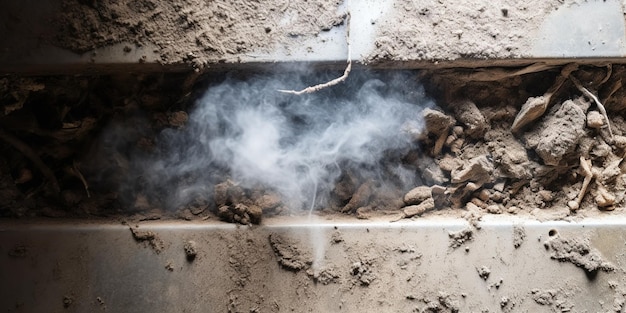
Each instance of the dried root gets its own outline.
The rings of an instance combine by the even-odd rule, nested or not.
[[[328,82],[308,87],[304,89],[298,91],[294,90],[278,90],[279,92],[297,95],[307,94],[316,92],[326,88],[334,86],[346,80],[349,75],[351,71],[352,65],[351,55],[350,36],[350,13],[347,13],[346,18],[346,27],[347,29],[346,38],[348,53],[347,62],[347,66],[344,71],[343,75],[339,77]]]
[[[583,172],[584,180],[580,191],[576,199],[568,202],[568,206],[571,211],[575,211],[579,209],[581,203],[587,191],[589,185],[594,175],[593,176],[591,161],[586,159],[581,156],[580,159],[580,167]]]

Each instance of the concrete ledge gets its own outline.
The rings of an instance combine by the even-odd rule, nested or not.
[[[125,20],[104,19],[101,7],[90,7],[85,1],[36,1],[4,2],[0,5],[0,73],[73,72],[84,70],[187,70],[193,67],[217,67],[221,64],[268,65],[278,62],[330,63],[339,68],[345,65],[348,53],[346,38],[349,26],[352,60],[375,67],[428,68],[442,66],[508,66],[546,61],[560,63],[573,59],[583,59],[588,62],[606,62],[622,63],[626,53],[626,33],[624,25],[624,5],[620,0],[550,2],[535,0],[521,2],[504,0],[486,3],[482,1],[409,1],[405,0],[328,2],[324,7],[312,5],[285,6],[283,11],[273,9],[279,3],[265,2],[257,8],[239,8],[240,2],[216,1],[217,10],[207,7],[189,8],[194,14],[166,11],[164,2],[156,1],[150,12],[137,11],[136,25],[132,15]],[[91,43],[98,49],[81,53],[72,52],[70,43],[77,41],[74,34],[66,33],[69,22],[75,27],[99,26],[86,32],[118,27],[112,38]],[[268,12],[245,21],[245,28],[229,27],[221,36],[211,37],[220,26],[210,17],[221,11],[236,10],[231,16],[255,16],[253,12]],[[180,34],[165,41],[152,32],[135,39],[125,32],[125,28],[156,30],[160,33]],[[93,13],[98,22],[93,24],[78,18],[85,13]],[[195,18],[191,29],[182,31],[182,19]],[[151,24],[155,14],[165,20],[181,21],[163,24]],[[212,41],[204,44],[199,36],[209,36]],[[321,16],[328,17],[331,22],[323,23]],[[293,30],[301,25],[306,31]],[[101,45],[112,40],[117,43]],[[76,15],[67,15],[75,10]]]
[[[474,311],[535,312],[568,309],[573,312],[607,312],[623,305],[626,276],[622,266],[626,260],[623,249],[626,238],[626,219],[612,217],[578,222],[540,222],[522,219],[488,218],[473,230],[465,220],[439,218],[391,223],[384,221],[313,221],[284,218],[268,221],[260,227],[242,227],[221,223],[153,222],[139,223],[137,231],[151,231],[158,242],[136,240],[127,225],[105,223],[61,221],[42,222],[0,221],[0,287],[0,306],[2,310],[31,312],[64,310],[64,300],[68,311],[159,312],[253,311],[268,312],[288,311],[345,312],[381,311],[390,312],[422,310],[431,305],[467,312]],[[545,248],[553,240],[568,239],[570,244],[587,245],[588,252],[615,267],[614,271],[590,273],[568,261],[560,262],[554,259],[557,248]],[[192,262],[186,259],[183,245],[194,240],[197,256]],[[304,262],[301,269],[281,267],[278,261],[282,258]],[[471,230],[468,238],[453,239],[450,235],[463,230]],[[270,236],[280,239],[279,246]]]

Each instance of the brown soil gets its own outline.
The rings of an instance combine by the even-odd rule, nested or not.
[[[505,69],[454,70],[413,72],[409,75],[425,84],[427,94],[439,105],[420,112],[426,117],[425,128],[416,133],[410,150],[388,151],[384,166],[401,164],[418,174],[419,181],[404,187],[392,171],[385,172],[392,184],[383,184],[359,173],[353,165],[346,164],[331,187],[324,206],[316,208],[319,214],[349,214],[364,218],[374,215],[400,213],[401,218],[415,218],[425,214],[459,216],[475,221],[485,214],[518,214],[543,219],[564,219],[603,214],[619,214],[623,212],[626,167],[621,160],[626,150],[626,126],[623,115],[625,93],[620,88],[626,66],[584,66],[572,74],[597,95],[608,111],[609,121],[605,120],[598,105],[589,99],[568,79],[553,95],[544,114],[513,134],[510,128],[521,106],[530,98],[543,95],[552,85],[562,69],[555,68],[541,72],[496,79]],[[159,144],[163,135],[184,133],[190,126],[196,100],[208,87],[221,83],[220,75],[179,74],[48,77],[5,77],[0,80],[0,103],[3,109],[0,133],[0,215],[7,217],[47,216],[52,217],[121,217],[139,220],[164,218],[201,219],[215,218],[243,224],[262,223],[262,215],[307,214],[267,186],[244,187],[232,179],[227,168],[207,168],[206,172],[181,175],[172,179],[162,176],[168,188],[148,190],[150,183],[137,168],[137,162],[168,153]],[[174,189],[197,183],[202,175],[211,177],[184,202],[170,203],[167,195]],[[571,205],[578,197],[586,176],[590,183],[577,208]],[[591,175],[586,175],[580,159],[591,164]],[[475,77],[488,77],[493,72],[494,82]],[[343,87],[331,87],[331,93]],[[235,78],[242,73],[230,73]]]

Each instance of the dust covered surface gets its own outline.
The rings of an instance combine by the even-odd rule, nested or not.
[[[375,47],[372,53],[366,58],[366,62],[377,63],[388,61],[429,60],[486,59],[490,58],[499,59],[529,57],[528,47],[532,46],[533,35],[547,15],[562,6],[570,6],[577,1],[546,1],[536,0],[520,2],[504,1],[494,4],[476,0],[438,2],[434,0],[416,2],[407,0],[393,2],[391,18],[377,21],[379,31],[375,40]]]
[[[113,1],[97,1],[63,0],[61,12],[54,20],[52,25],[57,29],[56,34],[46,39],[52,44],[81,53],[120,42],[128,43],[123,52],[127,53],[137,47],[149,44],[156,47],[154,52],[160,53],[162,63],[173,63],[188,62],[200,67],[212,62],[237,61],[237,56],[248,53],[272,52],[289,39],[292,44],[295,38],[310,38],[344,23],[345,16],[337,10],[342,1],[332,0],[309,2],[294,2],[285,0],[267,1],[211,1],[189,0],[176,2],[161,0],[141,0],[121,2]]]
[[[271,246],[276,255],[277,261],[283,268],[293,271],[299,271],[308,267],[311,263],[311,257],[300,251],[298,247],[298,243],[291,242],[288,238],[284,237],[279,234],[270,234],[269,239]]]
[[[193,73],[100,76],[0,77],[0,152],[0,215],[4,217],[81,217],[130,218],[137,220],[172,218],[190,220],[218,219],[239,224],[258,224],[268,215],[342,214],[363,218],[393,214],[394,219],[444,215],[462,217],[474,224],[487,214],[520,215],[541,219],[576,219],[590,216],[622,214],[624,210],[626,130],[623,113],[626,94],[621,88],[625,67],[600,65],[576,68],[571,75],[600,100],[602,108],[568,77],[552,89],[563,73],[561,67],[547,67],[521,74],[519,68],[465,69],[397,73],[355,71],[344,84],[302,97],[277,93],[277,89],[296,89],[338,76],[333,71],[318,73],[230,73],[226,75],[200,75]],[[541,114],[517,116],[523,106],[538,104],[530,98],[549,97]],[[511,126],[516,118],[528,119],[524,126],[512,133]],[[515,245],[522,244],[521,232]]]
[[[569,262],[582,269],[589,275],[595,275],[599,271],[610,272],[616,270],[616,267],[604,259],[600,253],[590,247],[589,239],[576,237],[568,238],[564,238],[559,235],[555,235],[544,243],[546,250],[548,250],[552,259],[562,262]]]

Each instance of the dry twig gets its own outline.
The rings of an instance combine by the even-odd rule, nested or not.
[[[312,93],[338,84],[346,80],[349,75],[351,71],[352,65],[351,55],[350,34],[350,20],[351,16],[349,11],[346,16],[346,39],[348,52],[347,65],[344,71],[343,75],[328,82],[308,87],[304,89],[298,91],[294,90],[277,90],[280,92],[297,95]]]
[[[89,186],[86,180],[80,171],[78,163],[75,161],[73,161],[73,166],[72,168],[74,173],[81,181],[82,182],[86,192],[87,197],[90,198]]]

